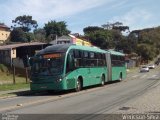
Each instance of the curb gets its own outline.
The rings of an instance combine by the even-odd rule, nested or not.
[[[10,98],[17,97],[17,95],[8,95],[0,97],[0,99],[5,99]],[[2,95],[3,95],[3,94],[2,93]]]
[[[0,94],[0,99],[5,99],[15,97],[19,96],[17,95],[16,94],[16,93],[21,92],[22,92],[21,95],[25,95],[27,93],[22,93],[28,91],[30,89],[23,89],[25,90],[21,89],[23,90],[15,90],[11,91],[13,90],[6,92],[8,91],[3,91],[5,92]],[[12,93],[13,93],[13,94],[12,95]],[[4,96],[3,97],[3,95],[4,95]]]

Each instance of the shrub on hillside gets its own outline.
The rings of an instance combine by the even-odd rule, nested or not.
[[[8,70],[8,69],[5,65],[1,64],[0,65],[0,72],[6,72],[7,74]]]

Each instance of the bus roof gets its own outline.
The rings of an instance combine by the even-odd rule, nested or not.
[[[101,49],[97,47],[92,46],[94,47],[84,46],[78,45],[74,45],[69,48],[71,49],[76,49],[89,51],[98,52],[106,53],[106,51]]]
[[[123,53],[112,50],[108,50],[109,53],[113,55],[125,56],[125,54],[123,54]]]
[[[37,55],[44,54],[46,54],[54,52],[65,52],[69,49],[75,49],[84,50],[98,52],[106,53],[106,51],[96,47],[83,46],[79,45],[69,44],[62,44],[64,45],[60,44],[56,44],[58,45],[53,45],[49,46],[44,49],[43,49],[37,53]]]

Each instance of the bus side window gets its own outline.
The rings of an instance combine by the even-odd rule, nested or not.
[[[84,52],[83,56],[84,55],[83,63],[85,67],[89,67],[90,66],[89,63],[90,65],[89,56],[89,52],[85,51]]]
[[[74,63],[76,68],[81,67],[82,67],[82,51],[80,50],[76,50],[75,48],[74,53]]]
[[[94,52],[90,52],[90,58],[89,62],[90,60],[90,65],[91,67],[96,66],[96,64],[95,53]]]
[[[103,65],[104,67],[107,63],[106,62],[106,58],[105,54],[102,54]]]
[[[83,51],[80,50],[79,53],[80,57],[79,55],[79,66],[82,67],[83,65]]]
[[[115,66],[115,60],[114,57],[115,59],[114,55],[111,55],[111,60],[112,66]]]
[[[99,53],[97,54],[98,60],[98,66],[103,66],[103,57],[101,53]]]
[[[74,65],[74,61],[73,50],[72,50],[68,53],[67,58],[66,70],[66,74],[67,73],[74,70],[75,66]]]

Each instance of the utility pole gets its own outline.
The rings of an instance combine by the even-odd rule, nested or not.
[[[25,67],[26,79],[26,83],[28,83],[28,69],[29,68]]]
[[[13,76],[13,84],[16,84],[15,77],[15,68],[13,60],[13,57],[12,60],[12,64]]]

